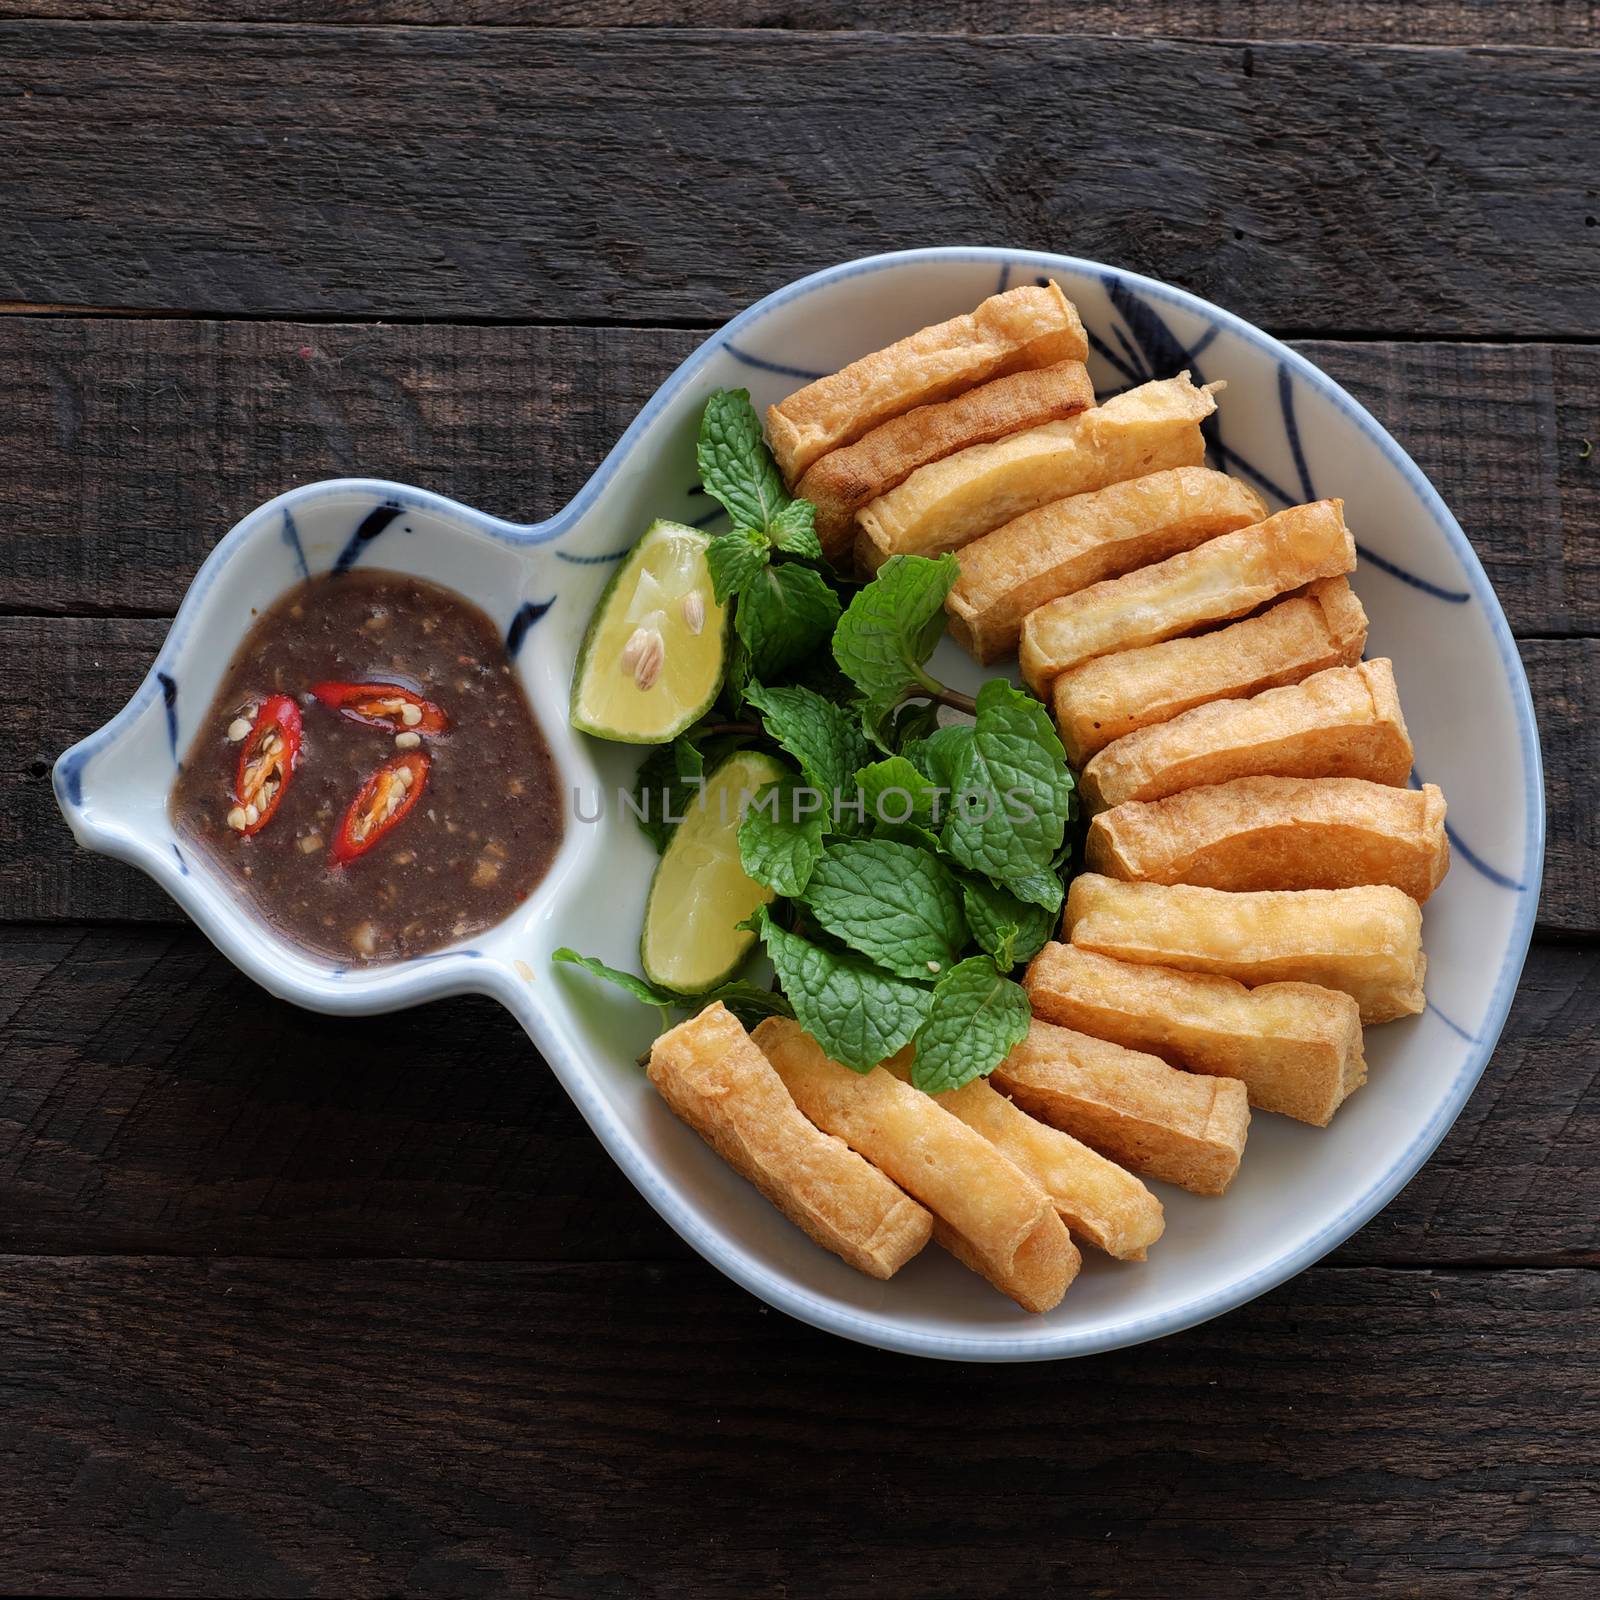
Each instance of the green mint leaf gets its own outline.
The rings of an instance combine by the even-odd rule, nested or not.
[[[725,605],[730,596],[741,594],[755,581],[767,564],[769,548],[765,535],[755,529],[740,527],[712,539],[706,549],[706,557],[712,580],[715,599],[719,605]]]
[[[854,700],[854,688],[839,670],[829,651],[819,650],[807,659],[797,664],[788,676],[787,682],[810,689],[825,699],[842,705],[848,705]]]
[[[736,980],[710,992],[697,1005],[709,1004],[720,1000],[747,1028],[769,1016],[793,1017],[793,1010],[786,998],[779,992],[744,980]]]
[[[986,956],[969,957],[944,975],[936,986],[928,1014],[917,1034],[912,1074],[913,1085],[932,1095],[948,1092],[992,1071],[1029,1032],[1031,1014],[1028,996],[1021,986],[998,972]]]
[[[735,632],[729,639],[726,676],[719,701],[729,716],[736,719],[744,716],[746,709],[746,691],[752,680],[749,651]]]
[[[839,842],[827,848],[813,869],[803,899],[812,916],[827,931],[898,976],[927,983],[955,964],[968,939],[960,888],[950,871],[934,856],[907,844],[881,839]]]
[[[826,796],[831,807],[833,795],[853,791],[855,772],[868,761],[871,755],[852,711],[806,688],[795,686],[772,686],[752,681],[746,688],[746,699],[761,712],[767,733],[799,764],[808,784]]]
[[[660,1011],[663,1029],[670,1025],[669,1009],[695,1010],[719,1000],[743,1022],[750,1025],[768,1016],[793,1017],[793,1010],[782,994],[744,980],[735,980],[691,1001],[671,992],[657,989],[641,978],[579,953],[569,947],[562,947],[552,952],[552,960],[577,965],[589,973],[621,988],[640,1001],[654,1006]]]
[[[706,765],[704,753],[694,741],[692,733],[678,736],[667,748],[671,754],[675,775],[681,782],[692,783],[704,777]]]
[[[814,527],[815,509],[811,502],[804,500],[791,500],[778,511],[768,528],[772,543],[781,551],[805,559],[819,561],[823,560],[823,551]]]
[[[739,597],[734,618],[736,632],[749,651],[751,672],[760,680],[769,681],[823,648],[840,618],[839,598],[817,572],[800,564],[765,565]]]
[[[887,728],[887,742],[891,749],[904,753],[909,745],[932,734],[938,728],[939,704],[931,699],[914,699],[904,703],[896,709]]]
[[[872,838],[908,845],[937,856],[941,848],[940,840],[934,832],[914,822],[899,824],[878,823],[872,831]]]
[[[890,975],[856,955],[832,952],[775,925],[762,907],[758,915],[762,940],[798,1022],[831,1058],[863,1074],[901,1049],[913,1036],[927,1014],[934,991]]]
[[[718,390],[709,397],[701,419],[697,449],[698,465],[704,489],[728,511],[736,526],[758,530],[765,534],[789,499],[776,465],[764,441],[760,422],[745,390]]]
[[[1054,929],[1054,917],[1051,911],[1023,900],[985,880],[970,880],[963,883],[963,906],[967,922],[976,942],[991,958],[1000,971],[1008,973],[1019,963],[1029,960],[1049,939]]]
[[[633,811],[640,827],[659,852],[664,851],[673,831],[699,793],[704,771],[704,756],[689,733],[651,751],[638,769],[633,792]]]
[[[944,791],[943,802],[936,813],[941,823],[949,811],[948,798],[955,790],[975,732],[972,724],[955,724],[937,728],[927,736],[907,745],[903,752],[918,768],[927,772],[934,787]]]
[[[569,947],[561,947],[552,952],[552,961],[574,964],[593,975],[621,988],[643,1003],[654,1006],[660,1011],[663,1030],[670,1025],[668,1007],[681,1003],[679,997],[657,989],[638,976],[610,966],[594,958],[583,955]]]
[[[973,732],[958,763],[951,786],[955,791],[941,836],[946,851],[955,861],[1009,888],[1023,898],[1047,905],[1047,886],[1034,880],[1041,873],[1055,885],[1054,902],[1060,904],[1060,885],[1051,864],[1062,842],[1073,789],[1063,749],[1046,709],[1002,679],[991,679],[980,688]]]
[[[1059,912],[1065,897],[1064,885],[1054,871],[1034,871],[1007,879],[1006,886],[1020,898],[1052,915]]]
[[[857,592],[840,620],[833,639],[833,655],[866,702],[865,715],[874,723],[909,690],[932,684],[922,666],[941,638],[945,624],[944,599],[961,571],[955,556],[946,554],[934,559],[912,556],[891,556],[873,580]]]
[[[802,894],[821,855],[827,825],[826,802],[816,791],[787,779],[763,787],[750,804],[737,832],[744,872],[782,896],[792,898]]]
[[[933,803],[932,784],[907,757],[896,755],[866,765],[856,772],[856,781],[865,805],[868,822],[888,826],[915,824],[926,828],[933,820]]]

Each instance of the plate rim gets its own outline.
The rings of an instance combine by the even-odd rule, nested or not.
[[[1447,1095],[1391,1168],[1299,1247],[1229,1284],[1133,1321],[1095,1330],[1042,1328],[1032,1335],[981,1335],[930,1332],[897,1322],[892,1313],[870,1313],[825,1302],[778,1276],[757,1259],[707,1236],[673,1190],[652,1180],[640,1186],[653,1205],[696,1250],[749,1291],[803,1322],[859,1343],[904,1354],[958,1361],[1013,1362],[1067,1359],[1125,1348],[1184,1330],[1234,1310],[1296,1276],[1362,1228],[1421,1170],[1453,1125],[1485,1070],[1503,1031],[1531,942],[1543,873],[1545,821],[1542,757],[1528,681],[1503,609],[1476,552],[1436,488],[1384,426],[1346,390],[1307,358],[1245,319],[1191,292],[1129,270],[1079,257],[1003,247],[951,245],[869,255],[819,269],[768,293],[710,335],[669,375],[566,510],[551,520],[564,529],[573,510],[591,502],[644,428],[719,350],[770,312],[807,293],[858,275],[939,262],[988,263],[1000,269],[1023,267],[1096,276],[1217,322],[1281,362],[1350,419],[1403,476],[1450,545],[1490,625],[1510,692],[1526,772],[1524,853],[1515,918],[1482,1024]],[[542,1050],[560,1049],[571,1073],[581,1079],[584,1069],[541,1016],[524,1018]],[[608,1149],[609,1108],[598,1102],[585,1110]]]
[[[1437,490],[1387,430],[1352,396],[1312,362],[1260,328],[1191,292],[1122,268],[1067,255],[997,246],[951,245],[870,255],[828,266],[779,287],[706,336],[661,383],[571,500],[545,522],[518,524],[432,492],[360,477],[325,480],[287,491],[246,514],[203,561],[143,683],[114,718],[59,757],[53,777],[58,802],[81,842],[139,865],[188,910],[188,901],[167,863],[121,838],[102,837],[81,824],[66,788],[67,770],[119,736],[157,690],[157,677],[181,647],[184,620],[207,582],[271,509],[309,495],[349,490],[403,492],[516,546],[548,543],[581,523],[655,421],[722,351],[749,365],[750,360],[731,343],[771,312],[814,290],[871,273],[943,263],[992,265],[1001,284],[1018,269],[1085,275],[1206,318],[1273,358],[1346,416],[1396,469],[1445,538],[1488,621],[1508,686],[1525,770],[1524,866],[1510,889],[1519,896],[1513,922],[1482,1022],[1447,1093],[1390,1169],[1298,1246],[1244,1276],[1146,1315],[1087,1330],[1036,1324],[1027,1331],[976,1334],[934,1331],[907,1324],[892,1313],[840,1306],[787,1279],[746,1249],[709,1233],[677,1188],[659,1176],[636,1131],[612,1111],[583,1055],[580,1036],[531,1001],[525,986],[499,983],[490,972],[437,971],[414,991],[386,996],[379,1010],[474,989],[502,999],[545,1055],[603,1146],[654,1208],[696,1251],[746,1290],[802,1322],[859,1343],[908,1355],[981,1362],[1058,1360],[1120,1349],[1178,1332],[1232,1310],[1303,1271],[1371,1220],[1427,1162],[1480,1080],[1503,1030],[1531,942],[1543,873],[1545,822],[1542,761],[1531,692],[1508,622],[1478,556]],[[270,991],[305,1005],[295,983],[265,983]]]

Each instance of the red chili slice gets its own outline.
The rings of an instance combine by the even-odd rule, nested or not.
[[[413,749],[391,759],[375,770],[363,785],[344,816],[331,850],[332,864],[342,866],[362,856],[398,826],[416,804],[424,789],[431,760],[425,751]]]
[[[449,721],[441,708],[400,684],[381,682],[351,683],[330,681],[314,685],[311,692],[325,704],[351,720],[397,732],[414,731],[424,734],[437,734],[447,731]],[[414,708],[419,715],[415,720],[406,720],[406,707]]]
[[[275,694],[262,701],[240,754],[235,783],[235,801],[247,820],[251,808],[257,812],[255,821],[246,820],[237,830],[248,838],[267,826],[278,809],[298,763],[302,741],[302,721],[299,707],[289,695]]]

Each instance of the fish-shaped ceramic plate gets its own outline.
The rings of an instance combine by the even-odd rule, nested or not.
[[[519,526],[403,484],[350,478],[294,489],[247,514],[200,567],[150,673],[124,709],[56,762],[54,792],[78,840],[152,875],[233,962],[274,994],[323,1012],[365,1014],[469,992],[493,995],[514,1013],[534,1043],[527,1070],[555,1072],[620,1168],[686,1241],[755,1295],[823,1329],[894,1350],[962,1360],[1027,1360],[1086,1354],[1157,1337],[1227,1311],[1298,1272],[1369,1220],[1423,1164],[1472,1092],[1502,1028],[1530,939],[1543,859],[1541,759],[1526,680],[1499,604],[1462,530],[1415,464],[1358,403],[1300,355],[1236,317],[1179,289],[1085,260],[997,248],[951,248],[870,257],[817,272],[766,297],[707,340],[663,384],[574,500],[546,523]],[[1092,1259],[1056,1311],[1031,1318],[934,1247],[885,1284],[862,1277],[808,1241],[668,1113],[636,1065],[656,1017],[549,957],[563,943],[632,969],[653,850],[612,796],[629,785],[640,752],[574,736],[564,719],[573,660],[589,611],[614,564],[656,516],[706,523],[714,507],[694,484],[694,442],[703,399],[717,387],[747,386],[761,408],[816,376],[1006,288],[1058,280],[1088,327],[1099,395],[1181,370],[1228,385],[1209,443],[1213,463],[1250,481],[1275,506],[1339,494],[1361,550],[1353,582],[1371,618],[1370,654],[1392,656],[1422,778],[1441,785],[1448,799],[1455,869],[1427,906],[1428,1006],[1424,1014],[1368,1032],[1369,1080],[1325,1131],[1258,1113],[1239,1176],[1223,1199],[1204,1199],[1158,1184],[1168,1228],[1145,1264]],[[168,786],[251,616],[300,579],[343,564],[397,569],[456,589],[501,627],[568,790],[569,830],[549,876],[509,919],[463,945],[394,965],[351,971],[306,955],[262,929],[206,863],[185,850],[166,813]],[[950,682],[975,689],[981,672],[946,640],[935,669]]]

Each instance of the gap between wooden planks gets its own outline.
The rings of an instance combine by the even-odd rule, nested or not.
[[[1,24],[9,96],[0,112],[11,194],[0,301],[282,314],[631,316],[718,322],[760,294],[814,268],[877,250],[1000,239],[1122,264],[1192,289],[1266,326],[1411,334],[1584,336],[1593,332],[1594,143],[1580,134],[1600,83],[1600,55],[1584,50],[1499,51],[1281,42],[1246,45],[1135,38],[617,30],[15,22]]]
[[[516,519],[550,516],[575,493],[663,379],[702,339],[700,332],[658,328],[333,324],[63,318],[0,320],[0,391],[6,395],[8,470],[0,479],[0,520],[27,534],[0,542],[0,610],[42,613],[171,615],[201,558],[234,519],[290,485],[347,473],[395,477]],[[1483,559],[1515,633],[1543,637],[1600,633],[1600,368],[1600,347],[1315,341],[1298,346],[1374,411],[1444,494]]]
[[[773,1312],[698,1263],[553,1268],[481,1263],[6,1258],[0,1264],[0,1451],[9,1464],[7,1584],[59,1592],[636,1595],[882,1594],[964,1596],[1002,1575],[1005,1593],[1307,1595],[1526,1594],[1562,1600],[1588,1596],[1600,1556],[1591,1445],[1600,1410],[1592,1354],[1600,1275],[1587,1271],[1441,1272],[1312,1271],[1222,1320],[1143,1348],[1058,1365],[979,1368],[906,1360],[819,1334]]]
[[[1595,6],[1552,0],[1497,7],[1465,0],[1142,0],[1136,7],[1120,0],[881,0],[868,8],[848,0],[147,0],[136,6],[129,0],[0,0],[0,18],[206,22],[286,22],[335,25],[480,26],[543,28],[699,28],[799,31],[867,30],[876,33],[1052,33],[1088,35],[1440,45],[1588,47],[1600,42]]]
[[[189,927],[99,927],[0,924],[0,1061],[0,1249],[29,1254],[124,1253],[598,1261],[688,1257],[689,1252],[621,1176],[510,1016],[488,999],[462,999],[358,1021],[317,1017],[262,994]],[[1600,1265],[1600,947],[1538,944],[1532,951],[1506,1030],[1483,1080],[1440,1149],[1393,1203],[1331,1259],[1347,1265]]]

